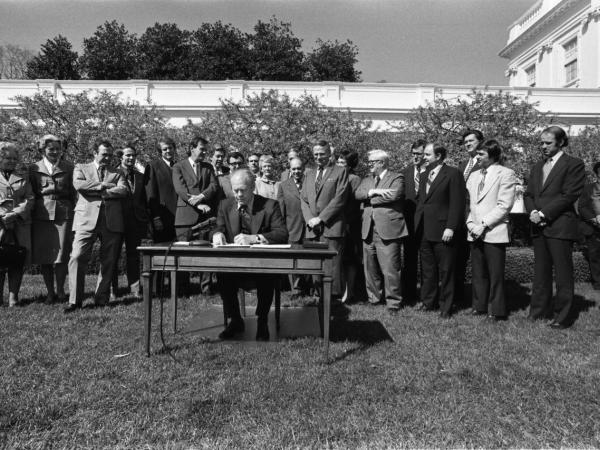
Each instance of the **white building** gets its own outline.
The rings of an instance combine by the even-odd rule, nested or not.
[[[510,61],[506,73],[510,86],[523,86],[543,88],[600,88],[600,0],[538,0],[520,18],[509,27],[509,36],[507,44],[498,55]]]

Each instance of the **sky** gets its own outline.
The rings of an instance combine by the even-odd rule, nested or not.
[[[224,21],[249,34],[258,20],[268,21],[274,14],[279,20],[292,23],[292,32],[303,41],[303,51],[311,51],[317,38],[344,41],[349,38],[359,49],[357,69],[361,71],[364,82],[426,83],[503,86],[508,85],[504,74],[508,61],[497,55],[507,42],[509,28],[536,0],[130,0],[0,0],[0,43],[17,44],[38,52],[42,43],[60,34],[66,36],[77,51],[81,50],[83,38],[91,36],[99,25],[114,19],[124,24],[128,30],[139,35],[156,22],[173,22],[183,29],[194,30],[204,22]]]

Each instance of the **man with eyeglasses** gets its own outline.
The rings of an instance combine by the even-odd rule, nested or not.
[[[389,154],[382,150],[376,149],[370,151],[368,157],[368,164],[371,175],[363,179],[356,192],[356,199],[362,202],[364,207],[363,214],[361,235],[363,240],[363,259],[368,299],[370,303],[375,304],[385,301],[388,311],[395,314],[403,305],[401,282],[401,239],[408,234],[403,214],[403,175],[389,170]]]
[[[406,224],[408,234],[403,238],[404,256],[402,271],[402,287],[404,300],[406,304],[413,304],[417,302],[418,298],[417,288],[418,266],[419,261],[418,256],[418,241],[415,230],[414,219],[421,175],[426,171],[426,162],[424,158],[424,148],[426,144],[426,140],[420,139],[411,144],[411,148],[412,164],[410,164],[402,171],[403,179],[403,189],[405,197],[403,205],[403,213]]]
[[[233,198],[233,192],[231,186],[231,174],[228,174],[218,177],[219,187],[220,185],[220,190],[217,203],[221,201],[226,198]],[[232,172],[245,167],[243,154],[237,151],[234,151],[229,154],[228,159],[228,165],[231,171]],[[219,206],[216,204],[215,208]]]

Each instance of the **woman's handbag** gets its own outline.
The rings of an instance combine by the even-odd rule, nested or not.
[[[26,252],[26,248],[19,245],[16,233],[12,232],[13,243],[9,243],[7,238],[8,234],[7,229],[3,228],[0,231],[0,269],[17,268],[22,267],[25,261]]]

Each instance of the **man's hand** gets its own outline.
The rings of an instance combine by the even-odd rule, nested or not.
[[[454,233],[452,229],[446,228],[443,233],[442,237],[442,241],[446,243],[450,242],[452,240]]]
[[[204,195],[200,194],[196,195],[190,195],[189,194],[188,201],[192,206],[196,206],[201,203],[204,199]]]
[[[198,210],[198,211],[204,214],[206,214],[210,212],[211,210],[210,206],[203,204],[199,204],[194,207]]]
[[[470,231],[471,236],[476,240],[482,237],[486,229],[483,225],[475,225]]]
[[[102,183],[101,181],[101,189],[104,190],[110,189],[116,187],[116,185],[115,183],[103,181]]]
[[[160,218],[161,217],[155,217],[153,220],[153,227],[155,231],[159,231],[159,232],[164,230],[164,226]]]
[[[309,228],[314,228],[318,226],[318,225],[322,223],[322,220],[318,217],[314,217],[309,220],[307,225],[308,225]]]
[[[225,235],[223,233],[219,232],[218,232],[214,234],[212,238],[212,243],[215,245],[225,245],[226,243]]]
[[[42,188],[40,192],[42,195],[53,194],[55,193],[55,189],[54,185],[52,185]]]
[[[249,245],[257,243],[259,239],[257,235],[239,234],[234,237],[234,243],[238,245]]]
[[[539,225],[541,221],[542,223],[542,219],[540,216],[538,211],[532,211],[529,218],[531,222],[537,225]]]
[[[368,197],[372,198],[373,197],[379,196],[385,199],[385,200],[389,200],[393,198],[395,191],[394,189],[370,189],[368,193]]]

